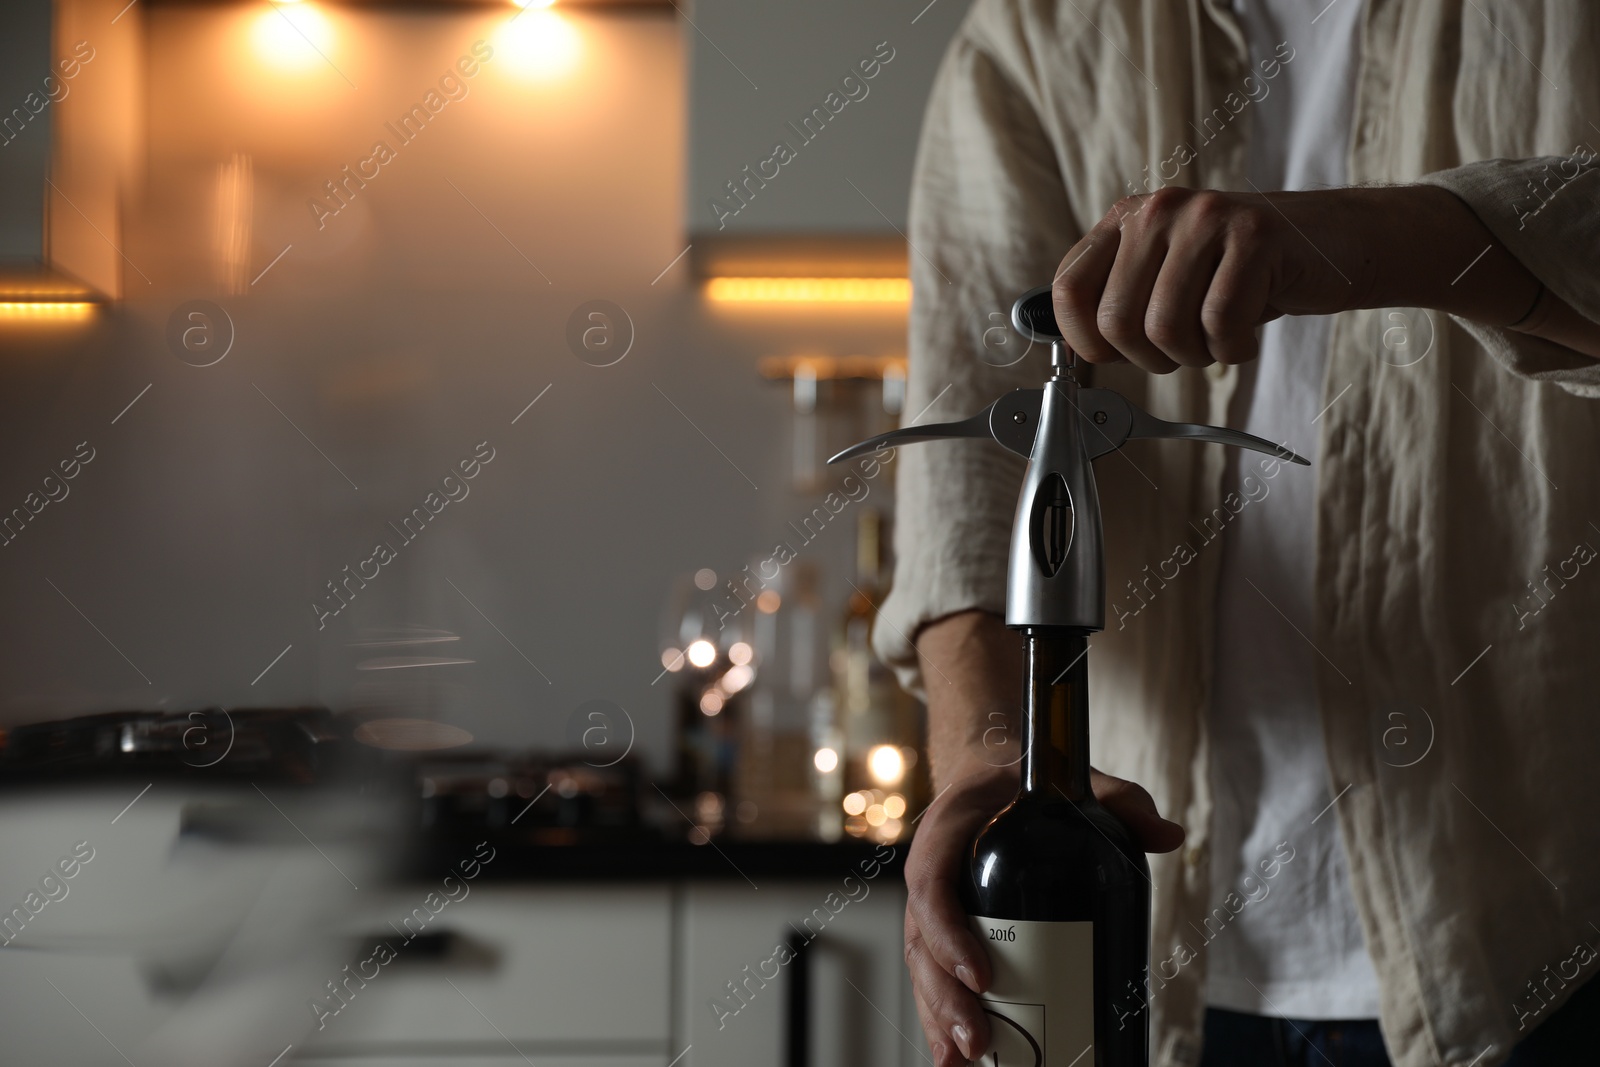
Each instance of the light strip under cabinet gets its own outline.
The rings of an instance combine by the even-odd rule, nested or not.
[[[86,319],[92,314],[96,306],[94,302],[72,301],[26,301],[0,300],[0,320],[23,320],[72,321]]]
[[[713,277],[706,284],[706,299],[716,303],[908,303],[911,296],[911,286],[909,278],[879,277],[872,278],[824,277]]]

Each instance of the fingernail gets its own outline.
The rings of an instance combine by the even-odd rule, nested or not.
[[[956,966],[956,974],[959,980],[973,992],[978,993],[982,992],[972,971],[964,963]]]
[[[970,1060],[972,1058],[971,1051],[971,1037],[966,1028],[960,1025],[952,1027],[952,1035],[964,1059]]]

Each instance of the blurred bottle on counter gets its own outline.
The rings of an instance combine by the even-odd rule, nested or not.
[[[809,559],[791,562],[769,588],[763,589],[754,602],[754,640],[758,669],[750,697],[749,727],[740,767],[736,816],[754,835],[766,838],[838,839],[841,831],[838,803],[822,804],[811,775],[817,747],[813,729],[814,701],[829,688],[818,566]],[[819,814],[832,813],[832,827],[818,825]]]
[[[815,492],[821,484],[821,464],[819,454],[819,441],[823,436],[821,423],[824,417],[818,411],[819,385],[815,367],[806,362],[800,362],[793,371],[792,386],[793,411],[792,484],[795,490],[802,493]]]
[[[668,619],[676,619],[662,651],[663,673],[674,674],[676,757],[672,792],[691,805],[695,828],[708,837],[724,830],[739,764],[748,690],[755,677],[752,613],[738,608],[741,601],[726,602],[727,594],[714,571],[703,567],[690,581],[680,582],[668,606]]]
[[[899,840],[926,798],[926,767],[919,755],[922,749],[922,717],[916,700],[901,688],[892,672],[876,655],[871,646],[871,627],[888,590],[888,525],[881,512],[864,508],[858,516],[856,572],[840,623],[835,634],[831,657],[836,725],[842,744],[839,762],[842,779],[839,803],[846,833],[883,842]]]

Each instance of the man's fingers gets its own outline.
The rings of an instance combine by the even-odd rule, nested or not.
[[[1241,364],[1257,357],[1259,345],[1256,329],[1262,322],[1279,316],[1267,308],[1271,290],[1271,274],[1250,246],[1235,241],[1230,244],[1210,281],[1199,315],[1207,349],[1215,361],[1222,364]]]
[[[1175,363],[1191,367],[1204,367],[1216,361],[1209,349],[1202,323],[1202,306],[1212,285],[1222,252],[1220,244],[1201,228],[1187,227],[1185,232],[1176,236],[1167,252],[1149,299],[1143,327],[1150,342]]]
[[[987,1018],[977,997],[942,967],[927,950],[919,931],[908,922],[906,959],[918,1001],[919,1015],[931,1045],[940,1040],[954,1045],[963,1060],[970,1060],[987,1048],[990,1035]]]
[[[922,946],[939,967],[975,993],[987,988],[991,975],[987,953],[969,926],[969,921],[957,898],[955,888],[960,876],[961,852],[952,849],[946,856],[931,850],[908,857],[906,875],[908,889],[907,928],[916,930]]]
[[[919,1022],[922,1028],[926,1042],[933,1054],[934,1067],[958,1067],[963,1061],[963,1057],[954,1047],[948,1034],[941,1030],[932,1012],[927,1006],[919,990],[913,981],[913,996]]]
[[[1122,241],[1102,293],[1096,317],[1098,332],[1131,362],[1150,373],[1168,373],[1178,367],[1146,334],[1145,325],[1151,297],[1168,251],[1168,245],[1163,233],[1147,231]]]
[[[1104,774],[1096,770],[1091,773],[1091,785],[1096,798],[1126,825],[1139,845],[1147,852],[1162,853],[1174,851],[1183,844],[1185,833],[1181,825],[1167,820],[1160,815],[1153,799],[1145,789],[1132,782]]]
[[[1107,219],[1097,225],[1067,253],[1053,283],[1053,303],[1057,322],[1069,347],[1082,358],[1093,363],[1121,362],[1121,354],[1098,332],[1097,317],[1102,294],[1116,257],[1121,238],[1121,230]]]

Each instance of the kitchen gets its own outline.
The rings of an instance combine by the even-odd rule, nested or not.
[[[1593,666],[1600,325],[1596,279],[1600,10],[1573,0],[1189,0],[981,0],[15,0],[0,14],[0,678],[0,1063],[656,1067],[869,1065],[1540,1067],[1592,1057],[1600,872],[1592,846]]]
[[[866,658],[864,635],[887,577],[894,453],[826,469],[829,454],[903,420],[907,254],[903,234],[915,135],[935,67],[966,5],[741,5],[729,3],[214,3],[60,0],[7,7],[5,227],[0,343],[7,362],[6,589],[7,895],[51,903],[8,934],[0,969],[10,1062],[553,1063],[575,1067],[919,1062],[925,1054],[901,957],[903,837],[927,797],[916,710]],[[73,879],[53,866],[82,842]]]

